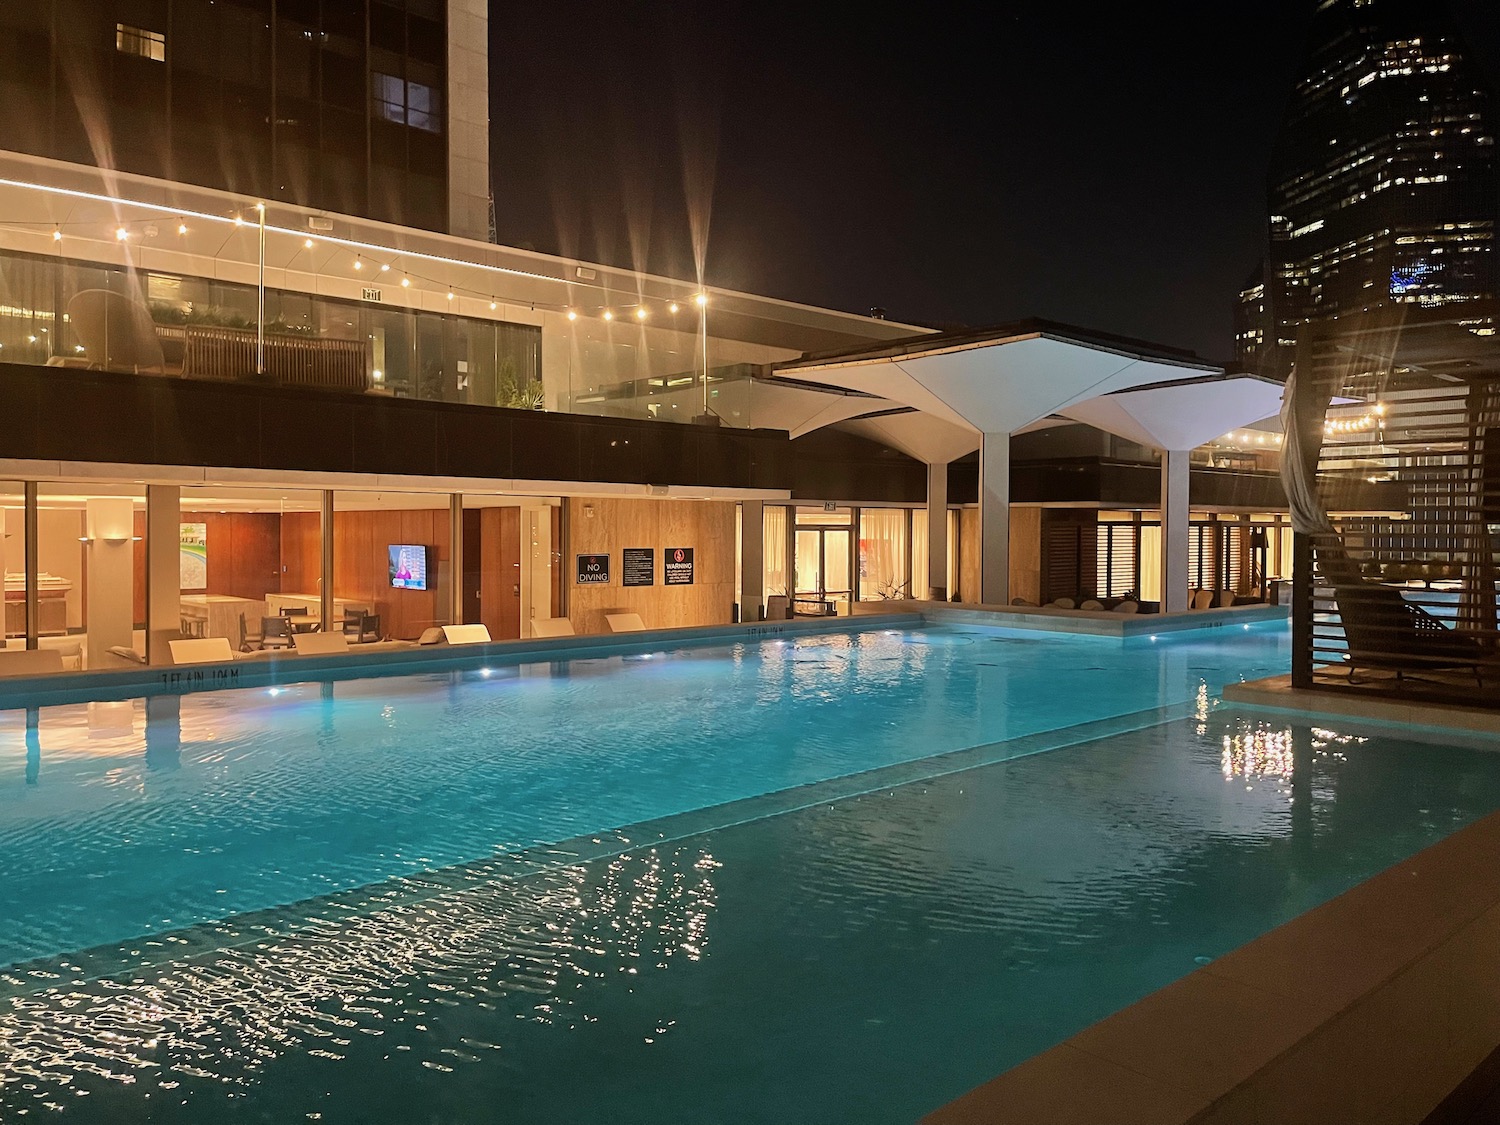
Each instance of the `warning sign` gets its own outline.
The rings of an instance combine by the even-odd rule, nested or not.
[[[664,570],[664,585],[691,585],[694,581],[694,548],[672,548],[665,551]]]

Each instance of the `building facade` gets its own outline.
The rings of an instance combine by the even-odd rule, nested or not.
[[[0,6],[0,144],[3,149],[483,239],[488,233],[487,7],[479,0],[36,0]]]
[[[1326,0],[1315,14],[1308,60],[1298,80],[1276,144],[1268,182],[1269,252],[1266,279],[1274,333],[1256,359],[1260,370],[1283,377],[1290,369],[1301,326],[1378,308],[1411,304],[1426,308],[1489,299],[1496,294],[1495,234],[1496,188],[1492,97],[1487,83],[1466,51],[1447,4],[1430,0]],[[1251,339],[1238,340],[1244,361]]]

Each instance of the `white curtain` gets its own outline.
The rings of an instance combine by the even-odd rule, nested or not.
[[[860,600],[875,600],[910,597],[910,588],[907,579],[906,511],[902,509],[871,509],[861,509],[859,536]]]
[[[791,595],[786,568],[787,546],[787,510],[785,506],[768,504],[764,508],[764,539],[763,590],[766,595]]]
[[[927,598],[929,593],[929,564],[928,521],[926,508],[918,508],[911,511],[911,548],[910,597],[921,599]]]

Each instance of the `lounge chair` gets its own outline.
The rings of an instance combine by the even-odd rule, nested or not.
[[[490,643],[492,639],[486,626],[482,624],[458,624],[441,626],[446,642],[451,645],[467,644]]]
[[[1078,609],[1086,611],[1101,611],[1105,608],[1102,603],[1094,599],[1089,599],[1082,602]]]
[[[1119,603],[1112,608],[1111,612],[1129,615],[1138,613],[1140,608],[1139,603],[1133,600],[1127,600]]]
[[[1214,590],[1201,589],[1194,592],[1190,604],[1190,610],[1205,610],[1213,607],[1215,598]]]
[[[1011,606],[1016,607],[1035,607],[1035,603],[1023,597],[1016,597],[1011,600]]]
[[[348,642],[342,632],[311,632],[293,634],[294,649],[298,655],[329,655],[347,653],[349,649]]]
[[[79,291],[67,304],[68,322],[81,343],[90,366],[137,372],[166,373],[166,361],[162,346],[149,311],[144,305],[121,294],[101,289]]]
[[[1345,634],[1350,683],[1356,683],[1355,674],[1359,667],[1392,670],[1399,682],[1408,673],[1449,669],[1468,669],[1483,687],[1483,666],[1489,659],[1487,651],[1472,637],[1449,627],[1420,606],[1407,601],[1396,588],[1374,583],[1335,586],[1338,613]]]
[[[644,631],[646,627],[638,613],[614,613],[606,615],[606,622],[611,632],[618,633]]]
[[[168,642],[173,665],[182,665],[229,662],[235,658],[228,639],[224,637],[173,639]]]
[[[790,620],[791,616],[790,599],[785,595],[770,595],[767,599],[765,620],[772,621]]]
[[[575,636],[575,631],[569,618],[538,618],[531,621],[532,636],[536,638],[553,638]]]
[[[1076,604],[1074,599],[1066,597],[1060,597],[1049,603],[1052,607],[1069,610],[1074,609]]]
[[[8,649],[0,651],[0,676],[26,676],[65,671],[62,656],[58,651],[50,649]]]

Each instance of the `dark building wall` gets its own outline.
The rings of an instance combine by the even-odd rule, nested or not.
[[[1276,331],[1261,370],[1278,375],[1289,369],[1299,327],[1306,322],[1404,302],[1426,306],[1493,297],[1496,291],[1494,240],[1496,189],[1492,101],[1487,82],[1468,57],[1445,0],[1329,0],[1315,15],[1309,58],[1295,87],[1275,149],[1268,183],[1270,248],[1268,282]]]
[[[447,229],[446,30],[444,0],[60,0],[14,0],[0,7],[0,148],[79,163],[95,165],[435,230]]]
[[[790,489],[792,476],[784,431],[744,430],[504,409],[244,383],[226,384],[171,378],[0,364],[0,416],[10,420],[0,436],[0,458],[304,471],[768,489]]]

